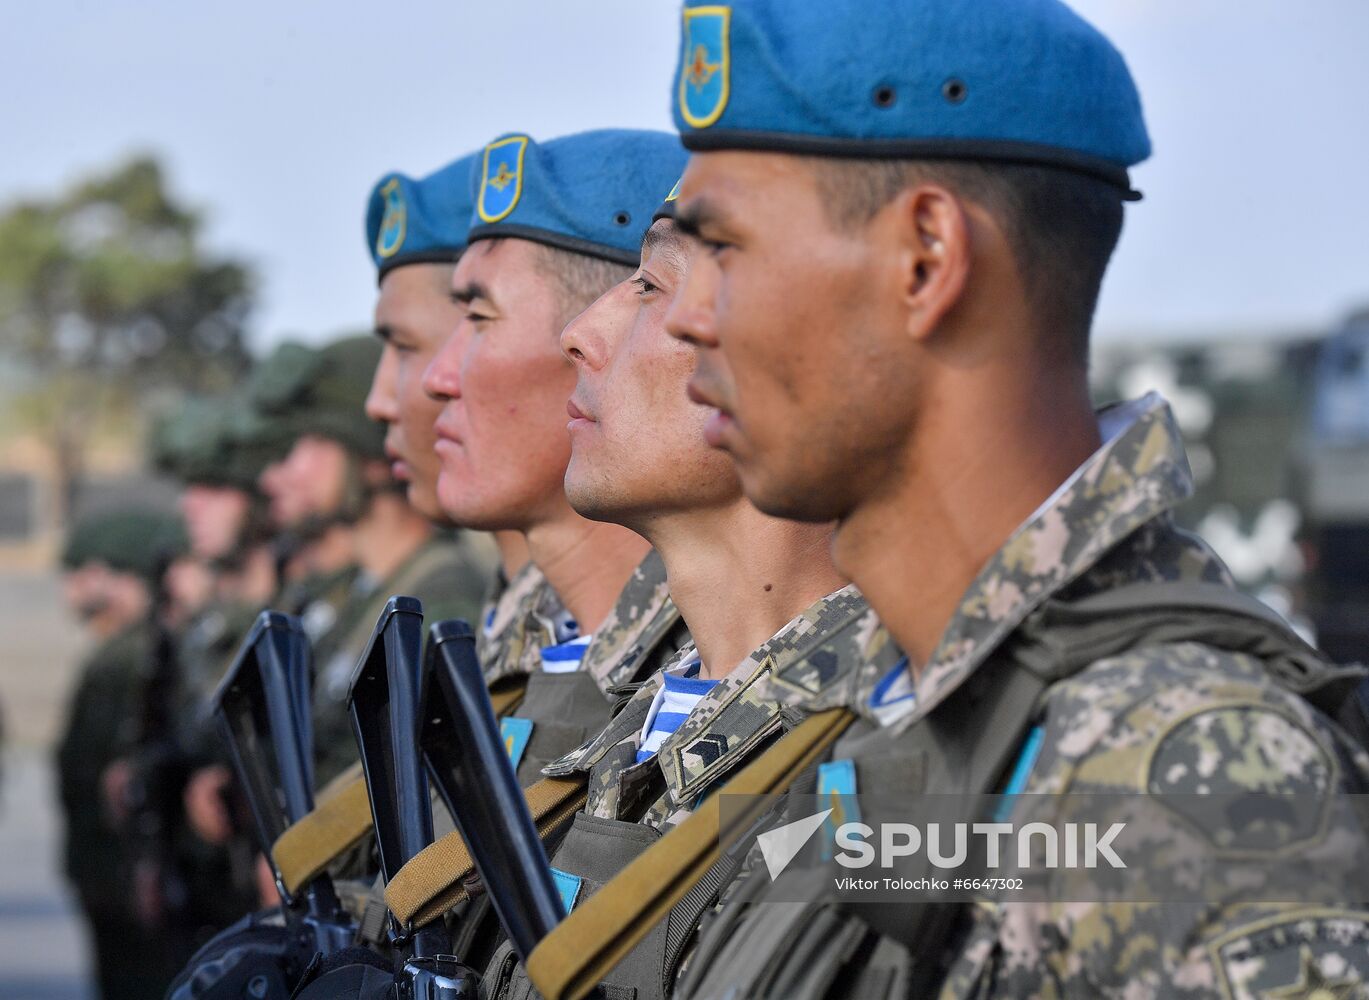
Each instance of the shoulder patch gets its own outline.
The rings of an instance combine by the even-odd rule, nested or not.
[[[1320,1000],[1348,1000],[1369,995],[1369,912],[1331,909],[1294,911],[1245,924],[1226,933],[1208,944],[1209,955],[1221,981],[1222,995],[1233,1000],[1279,1000],[1285,998],[1316,998]]]
[[[727,105],[730,89],[730,49],[729,36],[731,7],[716,5],[684,9],[683,52],[681,62],[678,99],[682,117],[693,128],[706,128],[717,122]]]
[[[1280,850],[1319,837],[1324,831],[1339,778],[1336,761],[1302,723],[1271,707],[1248,704],[1209,707],[1179,720],[1157,740],[1146,772],[1146,788],[1169,808],[1183,816],[1220,850],[1259,851]]]

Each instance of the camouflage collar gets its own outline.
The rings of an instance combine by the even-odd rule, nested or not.
[[[861,615],[868,607],[861,593],[851,584],[813,603],[759,647],[703,697],[679,729],[665,740],[656,758],[665,776],[669,799],[678,807],[685,807],[723,775],[783,728],[783,704],[768,696],[770,686],[764,682],[773,674],[792,671],[798,663],[808,663],[811,669],[829,678],[829,682],[854,670],[859,665],[859,649],[853,644],[832,643],[833,633]],[[671,666],[685,661],[678,659]]]
[[[621,592],[609,616],[595,632],[580,667],[589,673],[604,692],[632,680],[638,664],[679,622],[680,616],[669,596],[664,565],[653,549],[634,571]],[[554,620],[564,607],[540,570],[529,562],[509,583],[495,606],[493,618],[482,646],[488,651],[483,661],[488,684],[513,676],[529,674],[540,668],[541,647],[555,643]]]
[[[833,640],[852,622],[869,614],[868,604],[852,584],[817,601],[789,623],[720,681],[699,703],[679,731],[665,741],[658,756],[672,790],[685,788],[722,755],[704,746],[707,742],[727,753],[729,767],[733,752],[755,743],[738,730],[729,737],[713,738],[721,730],[727,730],[743,714],[751,717],[753,731],[766,727],[786,706],[801,706],[801,697],[775,697],[781,692],[771,681],[776,670],[817,686],[840,686],[841,679],[854,673],[864,642],[852,640],[840,645]],[[575,770],[588,771],[613,747],[631,739],[634,750],[663,674],[681,667],[698,654],[691,641],[675,652],[659,671],[643,684],[605,730],[593,740],[550,765],[546,772],[567,773]],[[739,710],[724,718],[724,709],[744,702],[753,705],[773,705],[773,711],[758,713]]]
[[[605,692],[634,680],[637,665],[680,620],[680,615],[669,595],[665,566],[659,555],[653,548],[636,568],[624,587],[610,614],[595,632],[582,660],[581,669],[589,672],[600,688]]]
[[[1192,482],[1180,434],[1168,404],[1154,392],[1138,400],[1109,407],[1098,413],[1104,443],[991,558],[967,590],[916,686],[916,697],[905,714],[888,723],[898,732],[927,714],[972,674],[1035,609],[1094,566],[1110,549],[1144,525],[1164,515],[1192,493]]]
[[[478,646],[487,683],[528,674],[539,667],[541,647],[554,641],[553,619],[563,610],[560,600],[540,570],[529,561],[509,582],[496,603],[492,620],[487,628],[482,622]]]

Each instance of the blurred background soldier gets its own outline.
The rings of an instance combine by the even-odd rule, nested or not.
[[[363,406],[382,352],[378,340],[368,336],[341,339],[316,350],[288,343],[261,365],[251,389],[258,414],[294,436],[294,445],[283,460],[267,469],[261,481],[277,525],[303,541],[292,561],[303,575],[330,581],[326,589],[331,595],[348,564],[354,566],[343,604],[337,608],[332,626],[314,637],[314,708],[316,781],[321,787],[358,758],[345,703],[349,680],[387,598],[397,593],[420,597],[429,620],[460,616],[474,621],[479,612],[486,567],[449,532],[439,531],[406,501],[403,486],[392,477],[383,447],[384,427],[368,418]],[[305,622],[322,617],[314,607],[301,608]],[[314,589],[308,583],[287,590]]]
[[[183,962],[203,940],[253,908],[257,902],[253,851],[213,720],[208,711],[209,700],[253,620],[277,590],[276,559],[271,522],[256,481],[268,462],[282,454],[290,442],[264,421],[254,420],[242,399],[232,397],[216,400],[192,400],[154,429],[151,460],[160,469],[185,483],[180,502],[190,541],[190,553],[170,565],[163,581],[166,605],[161,621],[172,649],[156,658],[166,681],[149,692],[140,770],[145,787],[140,835],[144,870],[155,865],[158,871],[143,875],[139,898],[145,922],[165,928],[170,945]]]
[[[66,815],[65,871],[75,889],[93,938],[100,995],[105,999],[159,997],[174,971],[170,957],[134,914],[131,860],[120,832],[126,822],[126,769],[114,765],[131,753],[138,735],[140,710],[152,658],[153,637],[149,622],[157,576],[164,564],[165,553],[184,545],[183,529],[175,519],[153,511],[132,509],[90,516],[74,526],[63,554],[65,600],[99,644],[82,668],[57,753],[60,799]]]

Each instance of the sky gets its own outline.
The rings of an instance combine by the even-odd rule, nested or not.
[[[257,264],[262,290],[250,332],[260,348],[287,336],[311,340],[370,325],[375,277],[363,238],[364,207],[371,185],[389,169],[422,175],[510,130],[544,138],[595,126],[670,128],[669,91],[678,39],[678,5],[664,0],[515,0],[366,4],[350,0],[237,0],[230,4],[188,4],[180,0],[47,0],[37,4],[3,0],[8,47],[0,72],[0,202],[51,192],[134,152],[153,151],[163,157],[175,192],[204,213],[209,246]],[[1100,338],[1250,336],[1323,330],[1369,298],[1369,0],[1074,0],[1074,6],[1114,39],[1138,80],[1156,154],[1132,175],[1146,200],[1129,207],[1125,232],[1104,288],[1097,324]]]

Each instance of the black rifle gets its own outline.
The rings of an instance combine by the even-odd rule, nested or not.
[[[509,940],[523,962],[565,915],[547,857],[494,716],[483,674],[475,653],[473,632],[465,621],[451,620],[433,624],[428,637],[433,667],[422,743],[432,777],[444,802],[454,818]]]
[[[158,552],[149,618],[153,640],[152,660],[142,688],[138,746],[131,760],[132,778],[125,803],[129,817],[128,836],[138,868],[149,866],[154,871],[164,910],[158,925],[163,934],[188,936],[191,929],[187,912],[188,892],[183,873],[175,867],[174,830],[182,820],[182,794],[190,769],[177,741],[175,711],[182,678],[177,658],[176,640],[169,622],[171,600],[166,583],[166,574],[175,557],[170,550]],[[178,955],[187,942],[168,946],[171,953]]]
[[[422,605],[415,597],[395,596],[387,602],[353,677],[347,699],[368,789],[383,878],[387,883],[401,867],[433,841],[432,802],[419,738],[423,727],[426,663],[422,655]],[[401,926],[391,917],[391,945],[404,962],[395,982],[395,996],[409,998],[440,997],[444,998],[475,997],[478,976],[447,954],[445,928],[440,918],[416,929]]]
[[[443,621],[431,627],[426,657],[418,659],[422,604],[413,598],[395,597],[387,604],[353,680],[350,699],[354,729],[360,745],[384,875],[387,880],[432,839],[431,810],[423,764],[453,816],[513,945],[524,958],[564,915],[544,851],[500,735],[476,656],[471,629],[464,621]],[[440,919],[418,929],[390,926],[395,947],[412,953],[399,972],[381,987],[364,978],[361,964],[336,969],[301,986],[295,1000],[329,1000],[340,995],[409,1000],[462,1000],[475,996],[478,976],[454,956],[437,954],[443,939]]]
[[[296,925],[319,953],[328,954],[350,945],[356,929],[340,906],[330,877],[324,872],[293,895],[287,889],[270,851],[287,827],[313,810],[312,773],[312,728],[309,712],[310,645],[297,618],[265,610],[255,622],[229,671],[214,696],[215,714],[252,815],[258,845],[272,868],[288,921]]]

